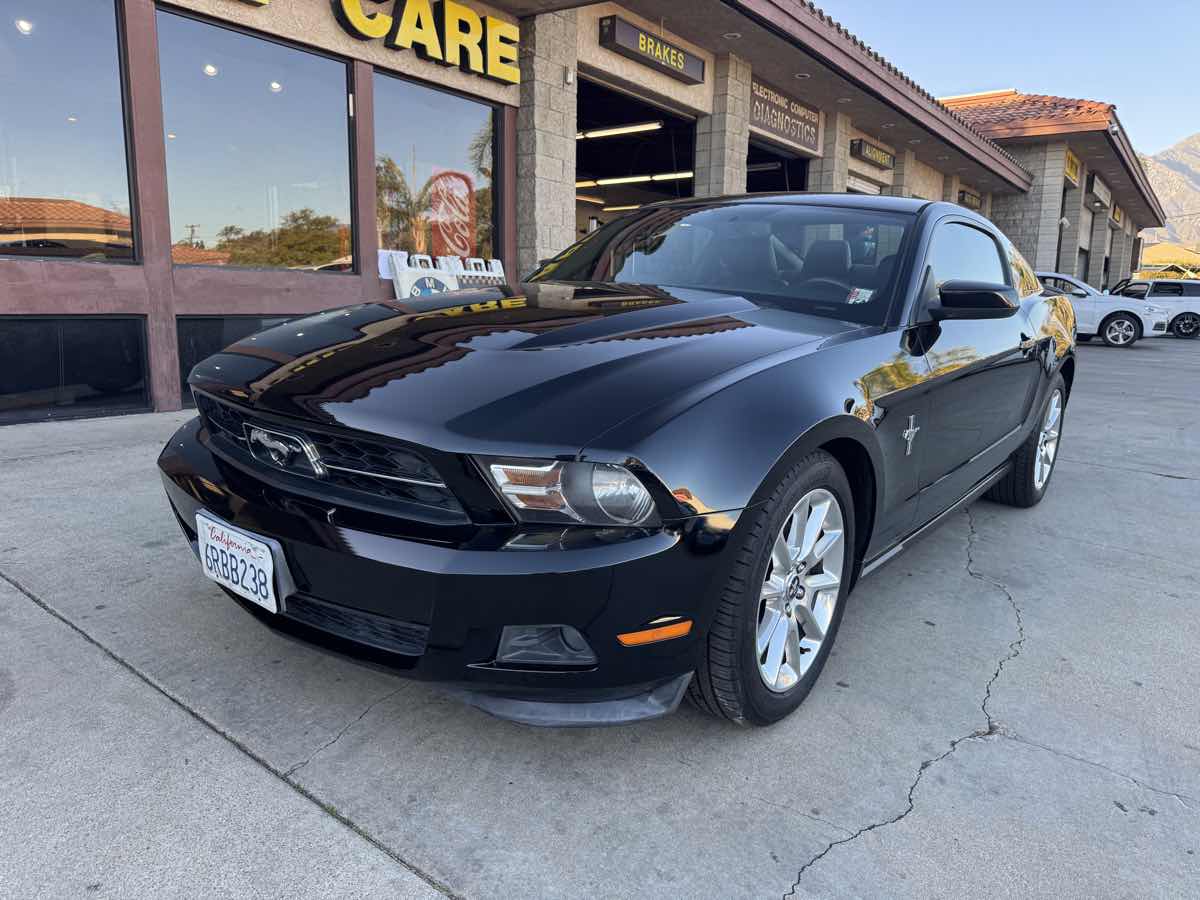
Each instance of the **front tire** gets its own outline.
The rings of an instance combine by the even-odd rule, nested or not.
[[[1048,487],[1057,458],[1067,394],[1062,374],[1056,374],[1051,384],[1049,395],[1042,408],[1037,424],[1023,444],[1011,456],[1012,470],[987,492],[987,498],[1000,503],[1022,508],[1032,507],[1041,501]]]
[[[1141,330],[1137,321],[1127,313],[1116,313],[1105,320],[1100,329],[1100,335],[1104,343],[1109,347],[1126,348],[1131,347],[1139,339]]]
[[[775,487],[767,501],[745,511],[751,518],[718,601],[701,662],[689,688],[689,700],[702,710],[740,724],[770,725],[791,713],[812,689],[828,656],[841,621],[853,573],[855,529],[853,499],[844,471],[832,455],[818,450],[796,463]]]
[[[1177,316],[1171,323],[1171,331],[1177,338],[1194,339],[1200,334],[1200,314],[1192,312],[1184,312]]]

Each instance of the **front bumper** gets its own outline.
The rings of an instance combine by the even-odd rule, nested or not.
[[[663,715],[676,707],[698,662],[725,570],[726,550],[737,516],[725,513],[693,517],[653,530],[575,529],[560,539],[516,525],[481,526],[448,542],[410,533],[405,523],[289,493],[213,453],[199,418],[184,425],[165,447],[158,462],[168,497],[187,539],[195,545],[195,514],[202,510],[237,527],[277,542],[292,586],[278,585],[282,612],[276,616],[243,603],[263,621],[339,652],[417,678],[442,682],[475,706],[502,717],[542,725],[609,724]],[[496,663],[497,648],[504,625],[571,625],[585,637],[597,659],[589,667],[516,667]],[[645,628],[659,618],[677,616],[694,622],[685,637],[636,647],[622,646],[616,635]]]

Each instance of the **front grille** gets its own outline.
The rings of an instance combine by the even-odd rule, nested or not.
[[[329,603],[302,595],[294,595],[286,600],[286,615],[290,618],[328,633],[369,646],[395,653],[412,656],[423,655],[427,645],[429,628],[423,625],[395,620],[374,614]]]
[[[273,420],[269,421],[248,411],[196,391],[195,396],[197,408],[211,433],[234,446],[246,462],[266,471],[279,471],[358,495],[392,503],[415,504],[464,515],[464,510],[432,464],[416,450],[352,434],[314,428],[308,425],[280,424]],[[298,458],[297,464],[283,463],[273,465],[254,452],[246,435],[254,427],[301,439],[309,444],[317,459]]]

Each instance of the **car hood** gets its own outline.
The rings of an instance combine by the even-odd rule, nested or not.
[[[624,420],[729,371],[772,354],[808,352],[824,341],[863,326],[757,303],[733,294],[637,285],[539,283],[443,293],[429,298],[361,304],[297,319],[242,340],[197,365],[189,378],[193,387],[263,411],[381,434],[454,452],[577,452],[593,437]]]

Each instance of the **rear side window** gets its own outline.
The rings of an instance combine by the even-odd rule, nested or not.
[[[945,282],[960,280],[1004,284],[1008,282],[996,242],[990,235],[979,229],[960,223],[952,222],[939,226],[929,256],[929,264],[932,268],[935,283],[939,285]],[[1033,292],[1040,292],[1040,284]]]
[[[1164,282],[1160,281],[1154,283],[1149,296],[1173,296],[1177,297],[1183,295],[1183,285],[1177,282]]]
[[[1183,289],[1183,296],[1195,297],[1200,296],[1200,283],[1185,283],[1182,285]]]

